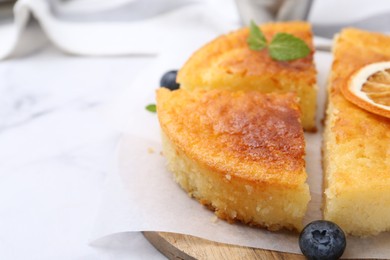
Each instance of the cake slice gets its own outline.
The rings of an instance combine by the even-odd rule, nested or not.
[[[254,91],[250,92],[219,90],[201,90],[187,91],[182,89],[173,91],[162,88],[157,91],[157,111],[162,132],[163,154],[167,158],[168,166],[175,179],[185,191],[215,212],[218,217],[230,221],[238,220],[248,224],[264,227],[270,230],[277,230],[283,228],[300,230],[310,196],[308,186],[305,182],[307,175],[305,171],[305,147],[303,131],[300,121],[300,112],[295,94],[264,94]]]
[[[390,37],[379,34],[362,31],[355,29],[344,29],[335,40],[333,65],[329,80],[328,93],[328,106],[326,116],[326,122],[323,147],[324,183],[325,192],[324,197],[324,218],[340,225],[343,230],[352,235],[364,236],[371,235],[390,230],[390,119],[373,114],[356,106],[345,99],[340,90],[348,81],[349,76],[355,71],[370,63],[384,61],[390,61]]]
[[[192,55],[179,72],[177,81],[181,84],[181,88],[191,90],[199,88],[206,89],[251,90],[256,90],[266,93],[275,92],[280,93],[284,93],[293,91],[297,93],[302,113],[302,123],[305,130],[316,131],[315,119],[316,107],[316,72],[313,60],[314,47],[313,49],[311,26],[305,22],[287,22],[285,23],[271,23],[260,26],[268,41],[277,33],[283,32],[288,33],[300,38],[305,41],[312,51],[310,55],[306,57],[292,61],[276,61],[271,59],[267,49],[260,51],[256,51],[250,50],[247,43],[247,39],[249,35],[249,29],[245,28],[217,38],[200,49]]]

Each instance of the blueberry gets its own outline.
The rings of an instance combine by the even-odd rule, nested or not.
[[[316,259],[320,260],[331,259],[339,259],[342,255],[345,249],[346,245],[346,240],[345,235],[341,228],[334,223],[329,221],[322,220],[318,220],[310,223],[303,229],[300,235],[299,240],[299,245],[302,252],[308,259]]]
[[[176,82],[177,72],[177,70],[173,70],[165,73],[162,77],[160,81],[160,87],[165,87],[171,90],[174,90],[179,89],[180,86],[181,85]]]

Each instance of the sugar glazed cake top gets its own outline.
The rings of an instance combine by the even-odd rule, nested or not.
[[[352,29],[344,29],[337,40],[337,47],[334,52],[333,72],[330,79],[331,87],[328,91],[331,99],[334,105],[334,119],[331,126],[335,141],[338,146],[337,153],[343,155],[348,154],[351,156],[342,156],[342,160],[335,160],[338,169],[337,174],[333,180],[334,184],[329,184],[334,188],[333,192],[337,193],[337,188],[358,190],[372,186],[376,190],[380,187],[388,187],[390,183],[390,119],[373,114],[356,106],[345,99],[340,90],[341,86],[348,83],[349,75],[366,64],[383,61],[390,61],[390,37],[384,35]],[[353,172],[345,167],[354,165]]]
[[[236,31],[229,34],[220,36],[196,52],[191,57],[179,72],[178,77],[178,81],[184,89],[205,88],[219,88],[222,86],[227,89],[240,90],[257,89],[259,83],[253,80],[260,78],[270,78],[278,81],[284,79],[315,87],[316,79],[316,71],[313,62],[313,56],[314,50],[312,40],[311,26],[307,23],[303,22],[289,22],[287,23],[275,23],[265,24],[260,27],[268,42],[277,33],[283,32],[291,34],[304,40],[312,51],[311,54],[304,58],[286,62],[272,60],[266,48],[261,51],[253,51],[248,48],[247,39],[249,35],[249,28],[244,28]],[[275,88],[270,91],[274,92],[279,89]],[[234,80],[245,81],[245,83],[241,82],[237,82]]]
[[[242,178],[250,180],[260,185],[275,184],[287,188],[302,185],[306,180],[304,156],[304,141],[303,130],[299,120],[300,114],[295,94],[262,94],[258,92],[231,92],[224,90],[197,90],[190,92],[179,90],[171,92],[166,89],[158,89],[157,94],[157,106],[160,123],[163,131],[172,142],[189,157],[216,172],[228,175],[232,178]]]

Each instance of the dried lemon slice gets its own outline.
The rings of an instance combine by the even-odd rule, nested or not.
[[[361,68],[353,74],[351,75],[347,84],[341,88],[342,92],[346,99],[358,106],[368,111],[385,117],[390,118],[390,61],[388,62],[380,62],[367,65]]]

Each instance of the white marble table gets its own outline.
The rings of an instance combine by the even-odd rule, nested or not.
[[[108,172],[119,133],[104,120],[99,111],[116,95],[129,85],[135,75],[154,60],[150,57],[88,58],[63,55],[48,44],[43,50],[28,57],[0,62],[0,259],[166,259],[149,244],[140,233],[132,233],[117,235],[108,246],[89,246],[90,234],[98,206],[103,182]]]

